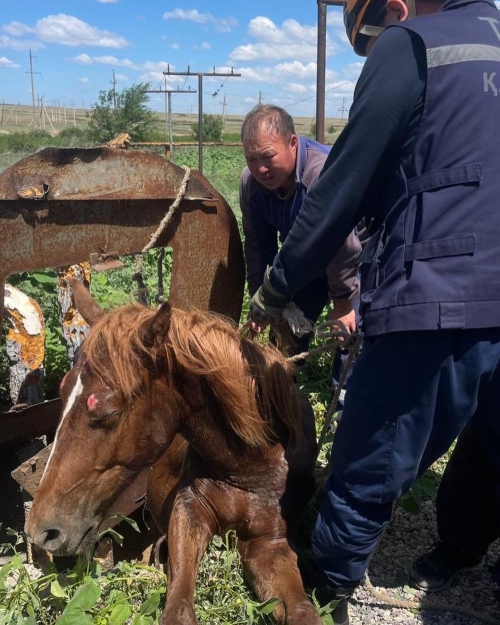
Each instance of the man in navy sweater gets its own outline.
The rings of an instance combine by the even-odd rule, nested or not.
[[[479,565],[490,543],[498,535],[500,500],[500,418],[500,249],[497,238],[500,227],[498,163],[500,159],[498,96],[500,85],[500,18],[493,0],[346,0],[344,19],[348,36],[356,52],[368,56],[356,87],[348,125],[332,149],[318,182],[311,188],[287,238],[251,302],[251,313],[256,325],[277,318],[289,299],[328,265],[347,234],[364,217],[372,235],[361,256],[361,311],[366,339],[348,385],[343,418],[336,433],[327,492],[312,538],[315,561],[322,573],[322,598],[341,600],[333,616],[336,623],[348,624],[347,599],[364,575],[369,557],[390,519],[395,502],[432,463],[446,451],[463,429],[449,467],[452,473],[466,466],[480,480],[481,488],[460,489],[460,479],[444,479],[440,500],[465,514],[455,526],[443,517],[443,506],[438,506],[439,546],[414,564],[413,578],[420,587],[430,590],[442,587],[459,571]]]
[[[296,133],[293,120],[287,111],[275,105],[257,105],[245,116],[241,131],[243,147],[247,165],[240,180],[240,199],[244,236],[244,246],[249,292],[252,297],[264,278],[267,267],[271,265],[278,250],[278,244],[284,242],[300,210],[309,188],[317,179],[331,148]],[[360,241],[354,232],[349,232],[330,264],[292,297],[293,301],[309,320],[315,322],[329,301],[333,304],[329,319],[340,319],[349,331],[354,331],[356,323],[352,300],[359,298],[359,281],[357,275],[357,263],[361,250]],[[292,337],[292,353],[299,353],[307,350],[310,334],[300,337]]]

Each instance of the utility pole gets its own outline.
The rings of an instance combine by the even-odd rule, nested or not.
[[[188,90],[167,90],[166,84],[167,80],[165,75],[165,89],[155,90],[146,90],[145,93],[165,93],[165,115],[166,131],[169,138],[169,146],[170,154],[174,153],[173,152],[172,135],[172,121],[171,98],[171,94],[190,93],[195,95],[196,91],[189,88]]]
[[[33,59],[37,57],[32,55],[31,49],[29,49],[30,69],[29,73],[30,73],[31,84],[32,104],[32,108],[33,120],[34,128],[36,128],[36,113],[35,100],[34,81],[33,77],[35,73],[39,74],[41,72],[33,72]]]
[[[199,134],[198,141],[199,167],[200,173],[203,173],[203,152],[202,148],[203,138],[203,77],[207,76],[211,77],[215,76],[228,78],[231,77],[239,77],[242,75],[234,73],[232,67],[230,73],[226,72],[215,72],[215,66],[211,73],[207,73],[191,72],[189,66],[187,72],[171,72],[169,66],[167,72],[163,72],[164,75],[172,76],[173,75],[189,77],[190,76],[197,76],[198,80],[198,130]]]
[[[317,43],[317,76],[316,99],[316,140],[321,143],[324,143],[325,101],[326,62],[326,37],[327,15],[327,6],[343,6],[343,0],[317,0],[318,6]]]
[[[342,107],[338,109],[341,113],[341,130],[342,130],[344,125],[343,122],[344,116],[344,112],[347,112],[348,110],[349,109],[345,108],[345,97],[343,97],[342,100]]]
[[[41,129],[45,129],[44,121],[43,116],[43,110],[42,106],[43,100],[43,95],[40,99],[40,97],[37,98],[37,107],[38,111],[37,115],[40,119],[40,127]],[[36,123],[35,122],[34,127],[36,127]]]
[[[259,93],[258,104],[261,105],[262,103],[262,91],[259,91]]]
[[[224,130],[225,117],[226,107],[227,106],[226,101],[226,96],[225,94],[222,103],[222,126]]]
[[[113,68],[112,73],[112,75],[113,79],[109,82],[112,84],[113,98],[113,108],[116,109],[116,86],[117,82],[115,76],[115,72]]]

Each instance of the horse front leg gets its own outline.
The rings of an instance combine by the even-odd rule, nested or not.
[[[197,625],[197,620],[195,614],[194,604],[195,582],[201,560],[216,529],[214,519],[189,491],[181,491],[176,498],[170,519],[168,531],[168,550],[169,554],[167,568],[168,585],[167,589],[166,604],[160,619],[160,625]]]
[[[281,600],[273,612],[273,616],[277,623],[284,625],[321,625],[322,621],[316,609],[305,593],[302,580],[297,565],[297,557],[285,537],[276,539],[270,538],[258,537],[246,541],[238,540],[238,549],[241,555],[245,581],[250,585],[261,602],[274,598]]]

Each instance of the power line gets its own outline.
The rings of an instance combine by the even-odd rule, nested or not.
[[[206,76],[211,77],[215,76],[220,77],[225,77],[226,81],[230,77],[240,77],[241,74],[234,73],[233,68],[231,68],[231,72],[216,72],[214,67],[212,72],[191,72],[189,65],[187,72],[171,72],[168,64],[168,67],[167,71],[162,73],[166,76],[171,76],[175,75],[188,77],[195,76],[198,78],[198,146],[199,164],[199,169],[200,173],[203,173],[203,152],[202,148],[203,136],[203,77]],[[219,89],[225,84],[225,80]]]
[[[115,72],[113,68],[112,73],[112,75],[113,79],[109,82],[112,84],[113,100],[113,108],[116,109],[116,86],[117,82],[115,76]]]
[[[339,109],[339,110],[341,113],[341,129],[343,126],[344,112],[347,112],[348,110],[349,109],[345,107],[345,97],[343,97],[342,100],[342,105]]]
[[[35,100],[34,81],[33,76],[35,73],[40,75],[40,72],[33,72],[33,59],[37,57],[32,55],[31,48],[29,51],[30,67],[30,71],[29,71],[31,82],[32,104],[33,120],[34,128],[36,128],[36,120],[37,114],[36,116]]]
[[[171,95],[174,93],[191,93],[195,95],[196,91],[189,88],[188,90],[180,90],[179,88],[176,90],[167,90],[166,85],[167,80],[165,75],[165,89],[153,90],[146,90],[145,93],[161,93],[165,94],[165,119],[167,126],[167,132],[169,139],[169,144],[170,154],[172,154],[173,147],[172,142],[172,122],[171,99]]]

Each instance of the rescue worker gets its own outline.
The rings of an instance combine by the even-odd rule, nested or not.
[[[256,105],[245,117],[241,132],[243,147],[247,165],[240,178],[240,203],[244,236],[244,248],[249,292],[252,297],[262,282],[266,267],[272,263],[278,250],[278,244],[285,240],[299,212],[309,188],[317,179],[328,155],[330,147],[297,134],[290,114],[282,108],[274,105]],[[360,241],[354,232],[350,232],[332,262],[308,284],[294,294],[293,300],[309,321],[315,322],[329,301],[333,304],[328,318],[340,320],[349,332],[357,328],[353,301],[359,298],[359,281],[357,275],[357,263],[361,250]],[[292,336],[291,354],[307,351],[310,338],[310,333],[300,337]],[[334,384],[338,379],[342,367],[340,352],[335,356],[334,371]]]
[[[366,337],[348,386],[343,417],[335,437],[327,491],[312,537],[314,557],[322,572],[318,598],[340,600],[332,616],[335,623],[348,624],[347,599],[365,574],[368,559],[390,519],[394,503],[433,462],[445,452],[468,423],[479,436],[484,464],[490,473],[488,492],[499,510],[500,474],[500,418],[500,249],[498,245],[500,181],[500,121],[498,92],[500,88],[500,16],[492,0],[360,0],[345,0],[344,19],[349,40],[358,54],[368,55],[356,87],[349,122],[330,153],[318,182],[311,188],[290,233],[251,302],[251,315],[257,325],[278,318],[289,298],[326,267],[349,232],[365,216],[372,235],[360,258],[361,308]],[[467,540],[460,545],[453,539],[415,563],[414,574],[421,586],[434,579],[438,568],[451,574],[479,563],[477,550]],[[467,490],[465,506],[473,512],[484,489]],[[476,454],[464,454],[476,473],[482,474]],[[480,547],[483,554],[493,536],[489,531]]]

